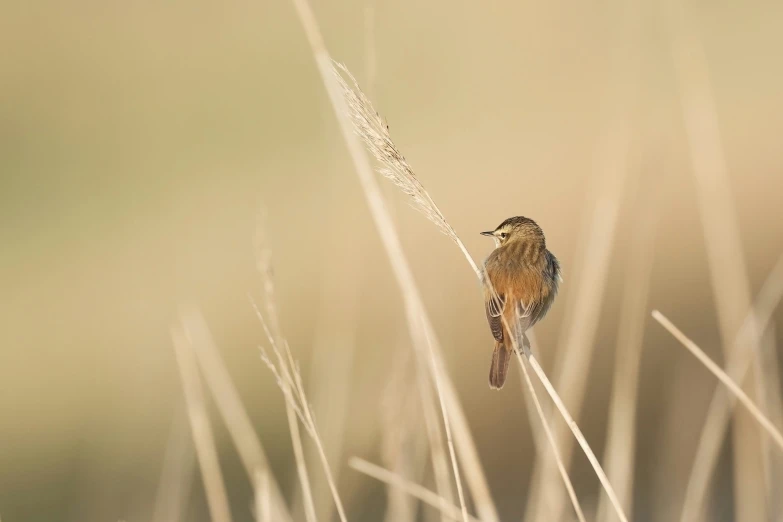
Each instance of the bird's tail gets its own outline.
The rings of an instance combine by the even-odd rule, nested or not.
[[[506,347],[502,342],[496,342],[492,358],[489,377],[489,384],[491,389],[501,389],[506,381],[507,373],[511,357],[511,350]]]

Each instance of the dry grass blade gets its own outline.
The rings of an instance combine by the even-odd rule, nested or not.
[[[269,466],[267,457],[229,373],[202,315],[197,309],[185,307],[181,313],[182,324],[190,339],[200,367],[206,382],[214,398],[221,416],[238,451],[243,464],[250,480],[254,481],[259,469],[268,472]],[[284,522],[290,522],[291,517],[277,483],[272,479],[269,484],[272,509],[277,520]]]
[[[481,274],[461,240],[417,178],[407,161],[396,146],[390,136],[388,126],[374,109],[370,101],[359,87],[358,83],[345,66],[335,62],[334,74],[342,89],[356,133],[365,143],[368,149],[382,166],[377,171],[391,181],[411,199],[412,205],[430,220],[460,248],[476,274]],[[345,75],[351,80],[351,86],[346,82]]]
[[[163,465],[152,518],[152,522],[177,522],[182,519],[184,505],[190,492],[193,473],[195,469],[195,455],[185,403],[181,406],[177,408],[172,421],[171,431],[166,447]]]
[[[578,519],[581,522],[585,522],[585,518],[569,477],[566,469],[562,460],[552,433],[538,398],[524,362],[518,350],[515,351],[516,355],[532,400],[541,422],[542,428],[550,444],[559,471]],[[540,452],[544,448],[539,448]]]
[[[429,443],[436,488],[440,497],[450,504],[453,504],[453,495],[449,470],[449,462],[446,449],[443,442],[442,431],[437,410],[437,406],[424,369],[418,368],[415,372],[418,381],[416,387],[419,392],[424,419],[425,429]]]
[[[381,437],[380,458],[387,469],[418,484],[423,480],[429,454],[429,442],[421,428],[422,402],[421,387],[416,380],[423,372],[417,371],[406,339],[400,339],[400,345],[395,354],[382,397],[379,411],[381,419]],[[418,504],[416,500],[393,486],[388,486],[386,509],[384,522],[415,522],[417,518]],[[440,459],[445,465],[447,491],[451,492],[450,478],[447,459]],[[435,408],[435,403],[430,396],[431,407]],[[426,390],[431,393],[431,388],[427,382]],[[451,499],[446,499],[453,505],[453,494]],[[433,418],[438,419],[437,413]]]
[[[208,503],[211,519],[215,522],[231,522],[231,517],[225,487],[218,459],[213,435],[205,405],[204,398],[196,361],[190,341],[181,329],[175,328],[171,333],[186,402],[194,442]]]
[[[429,366],[442,410],[445,431],[463,517],[467,520],[467,513],[459,468],[456,457],[447,407],[453,409],[458,402],[455,395],[444,397],[444,388],[448,394],[451,390],[441,364],[440,355],[434,348],[434,337],[429,335],[430,329],[425,310],[411,271],[401,247],[399,238],[360,142],[352,130],[348,108],[340,85],[334,75],[335,71],[309,3],[305,0],[293,0],[312,50],[323,81],[370,208],[371,213],[382,240],[405,301],[406,316],[412,339],[421,363]],[[466,466],[470,467],[467,476],[478,508],[485,512],[481,514],[491,522],[497,521],[497,514],[489,496],[485,478],[479,462],[465,459]],[[462,440],[462,446],[473,446],[472,438],[467,430],[460,429],[456,435]]]
[[[367,98],[357,88],[357,94],[343,81],[343,89],[349,91],[345,93],[349,106],[353,106],[351,110],[357,132],[363,137],[379,161],[390,163],[386,165],[386,175],[404,176],[412,179],[394,182],[400,185],[407,182],[405,192],[413,197],[416,205],[428,205],[432,200],[415,177],[409,167],[393,144],[383,123]],[[616,500],[616,496],[595,456],[549,381],[541,367],[532,355],[529,357],[532,366],[557,405],[589,459],[617,510],[621,519],[625,522],[626,518]],[[432,207],[425,214],[450,236],[461,249],[477,276],[481,279],[481,273],[473,260],[456,234],[450,226],[446,229],[437,221],[441,219],[445,220],[433,202]],[[436,376],[445,372],[438,370]],[[438,365],[433,356],[433,364]],[[420,190],[426,197],[419,195]],[[363,135],[370,132],[370,136]]]
[[[343,81],[341,83],[345,93],[357,131],[363,138],[377,159],[387,166],[383,173],[410,195],[417,206],[431,206],[425,213],[430,220],[434,222],[455,241],[462,251],[477,276],[481,279],[481,273],[454,230],[446,223],[445,228],[440,219],[445,223],[445,219],[432,201],[430,197],[415,177],[407,163],[394,145],[382,120],[372,106],[369,100],[363,95],[346,69],[341,66],[341,70],[353,80],[356,92]],[[593,453],[568,413],[542,369],[531,355],[531,364],[563,415],[568,421],[569,426],[587,454],[608,494],[614,503],[616,497]],[[626,520],[621,508],[617,507],[621,520]],[[553,445],[554,454],[559,455],[557,448]],[[578,502],[574,507],[579,512]],[[531,386],[530,390],[535,395],[535,391]],[[404,176],[407,180],[397,180]]]
[[[528,361],[560,412],[563,418],[587,457],[613,505],[618,516],[622,522],[627,522],[627,518],[608,479],[601,466],[578,426],[571,416],[532,352],[528,338],[523,334],[523,348]],[[542,428],[547,431],[556,461],[562,464],[556,443],[551,433],[536,398],[542,422]],[[567,476],[566,470],[563,466],[561,470],[568,492],[577,514],[581,514],[581,510]],[[523,373],[529,382],[529,375],[520,354],[520,348],[516,337],[511,335],[512,343]],[[508,325],[504,319],[502,319],[507,331],[513,331]],[[535,397],[535,392],[531,382],[528,388]]]
[[[267,472],[259,470],[255,476],[254,506],[256,522],[272,522],[271,511],[271,504],[269,484],[269,476]]]
[[[701,518],[710,480],[717,461],[735,401],[724,388],[718,387],[715,391],[707,411],[706,419],[699,440],[686,490],[681,520],[685,522]],[[745,343],[748,337],[758,338],[762,332],[768,328],[774,311],[783,297],[783,256],[781,256],[765,281],[754,303],[753,308],[744,321],[735,340],[734,358],[727,364],[726,372],[739,386],[743,383],[752,363],[753,352],[735,348]]]
[[[286,414],[292,441],[292,446],[300,484],[305,515],[306,522],[317,522],[316,510],[310,485],[310,479],[306,464],[302,442],[296,415],[290,403],[287,400],[286,409]],[[290,397],[290,390],[284,393],[285,397]]]
[[[453,520],[462,520],[461,511],[459,507],[447,502],[441,497],[435,493],[417,484],[412,483],[400,476],[360,458],[354,457],[349,462],[350,466],[359,471],[369,476],[393,486],[439,510],[448,517]],[[479,520],[469,515],[468,520],[471,522],[480,522]]]
[[[310,516],[315,517],[315,509],[309,489],[309,482],[306,478],[306,470],[304,464],[304,457],[298,438],[298,426],[294,413],[298,416],[316,446],[339,517],[342,522],[347,521],[343,505],[338,493],[335,481],[321,440],[318,433],[311,407],[306,396],[297,365],[294,360],[287,342],[282,333],[277,316],[274,285],[271,276],[271,252],[264,243],[263,227],[259,226],[259,235],[256,243],[259,270],[265,292],[266,312],[266,319],[257,306],[253,303],[257,316],[263,327],[277,360],[277,365],[270,360],[261,347],[261,351],[263,360],[274,374],[286,400],[289,425],[294,441],[294,449],[300,471],[300,475],[307,508],[311,512]]]
[[[651,183],[660,181],[657,176],[644,176],[638,189],[638,210],[635,220],[630,259],[625,279],[615,355],[615,364],[604,457],[604,465],[608,476],[617,489],[617,493],[623,507],[629,514],[633,509],[633,493],[638,385],[644,332],[647,315],[647,304],[653,266],[655,234],[657,225],[656,198],[649,198],[650,192],[655,190]],[[596,520],[610,522],[614,519],[604,496],[600,498]]]
[[[689,22],[686,7],[680,0],[668,0],[664,3],[671,42],[671,52],[689,147],[698,204],[708,256],[709,271],[716,302],[725,360],[731,360],[732,341],[751,305],[751,293],[740,230],[730,184],[728,168],[723,149],[718,115],[706,55],[695,24]],[[735,517],[739,520],[769,520],[764,489],[756,486],[755,478],[763,475],[763,463],[769,461],[768,439],[759,440],[756,427],[744,411],[739,411],[733,423],[733,453]],[[765,371],[758,358],[754,358],[754,370],[748,386],[755,385],[755,396],[763,404],[766,395]],[[757,338],[739,348],[753,352],[759,343]]]
[[[553,379],[562,392],[563,398],[578,418],[582,406],[589,375],[588,369],[595,347],[595,339],[609,272],[609,262],[613,246],[627,170],[629,143],[633,133],[628,116],[623,111],[626,107],[620,106],[604,134],[593,191],[594,198],[591,214],[583,223],[582,241],[580,247],[582,262],[578,278],[570,278],[577,283],[567,307],[571,318],[558,342]],[[529,502],[525,519],[532,522],[562,519],[563,504],[562,491],[554,485],[558,479],[552,461],[539,453],[535,463],[533,497],[551,490],[554,500],[551,504],[546,502]],[[563,459],[569,463],[574,447],[562,422],[555,422],[554,427],[555,439],[562,452]]]
[[[658,311],[654,310],[651,315],[678,340],[724,384],[748,410],[758,422],[768,433],[779,447],[783,450],[783,436],[741,388],[691,340],[688,338],[662,314]]]

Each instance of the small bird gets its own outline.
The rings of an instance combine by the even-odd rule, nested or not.
[[[545,316],[553,302],[562,279],[558,260],[546,247],[544,232],[534,220],[518,215],[505,220],[495,230],[480,233],[494,239],[496,248],[487,258],[484,264],[483,279],[486,315],[495,343],[489,377],[490,389],[500,389],[504,386],[515,340],[518,348],[527,342],[524,332]]]

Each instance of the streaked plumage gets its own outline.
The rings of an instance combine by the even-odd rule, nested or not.
[[[559,264],[555,256],[547,250],[543,231],[533,220],[520,216],[507,219],[493,231],[481,233],[495,238],[497,247],[487,258],[484,265],[484,292],[486,313],[491,332],[496,342],[489,375],[490,388],[500,389],[504,384],[516,337],[518,349],[522,347],[524,332],[545,316],[554,301],[561,278]]]

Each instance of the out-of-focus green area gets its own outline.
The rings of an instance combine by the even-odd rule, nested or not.
[[[265,208],[283,328],[305,377],[332,373],[329,356],[310,364],[312,346],[326,338],[335,353],[355,345],[343,452],[376,458],[383,431],[381,400],[396,354],[409,348],[402,303],[296,14],[290,2],[81,2],[12,2],[0,7],[0,355],[0,515],[3,521],[149,521],[173,422],[182,408],[181,388],[168,332],[181,301],[201,305],[287,496],[297,483],[281,395],[257,350],[265,338],[246,296],[260,294],[253,244],[259,208]],[[659,215],[649,309],[659,308],[720,363],[722,351],[665,13],[657,2],[595,4],[378,1],[313,2],[331,55],[351,69],[388,121],[397,144],[477,261],[492,247],[479,233],[518,213],[537,219],[564,268],[565,284],[548,318],[536,329],[547,369],[579,277],[584,226],[589,221],[619,93],[630,92],[628,171],[648,186],[641,197],[657,198]],[[782,6],[690,3],[690,27],[703,42],[747,265],[754,293],[783,250],[783,148]],[[386,193],[466,412],[503,521],[521,518],[535,454],[517,374],[501,393],[490,392],[485,379],[492,345],[476,280],[457,249],[390,187]],[[648,319],[641,366],[635,499],[639,520],[669,520],[677,513],[706,406],[717,381],[655,323]],[[603,447],[620,300],[639,199],[636,181],[625,186],[605,298],[580,426],[600,456]],[[352,520],[379,520],[384,494],[381,486],[340,464],[340,485]],[[250,520],[251,489],[218,416],[213,417],[235,521]],[[577,451],[572,476],[578,493],[588,506],[600,490],[586,459]],[[718,520],[730,520],[731,461],[727,451],[717,470]],[[196,474],[184,521],[208,520],[199,478]]]

